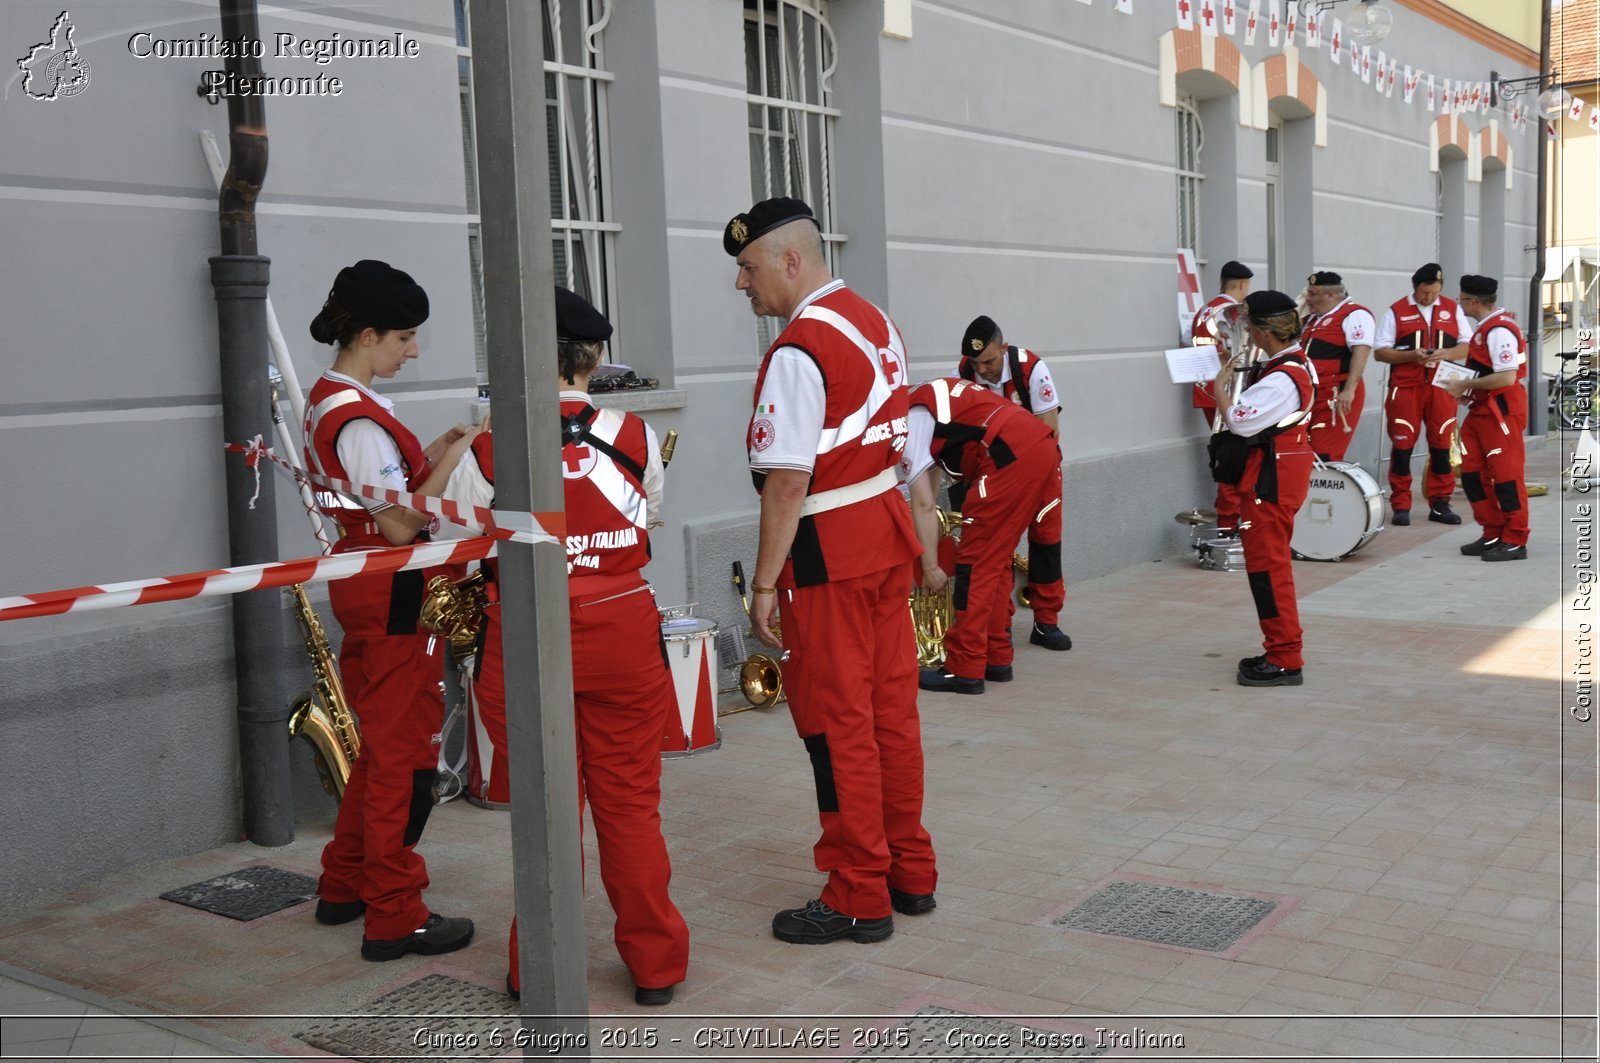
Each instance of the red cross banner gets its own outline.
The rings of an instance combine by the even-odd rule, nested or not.
[[[1584,102],[1580,97],[1573,96],[1567,111],[1567,114],[1570,120],[1577,121],[1582,119],[1584,107]]]
[[[1304,29],[1305,46],[1310,49],[1321,48],[1321,24],[1318,12],[1314,10],[1307,13]],[[1292,45],[1294,40],[1294,31],[1298,10],[1295,0],[1288,0],[1288,43]]]
[[[1178,248],[1176,252],[1177,260],[1177,300],[1180,334],[1188,343],[1190,327],[1202,304],[1200,284],[1193,249]]]
[[[1201,0],[1200,13],[1201,31],[1204,36],[1215,37],[1219,31],[1216,4],[1215,0]]]
[[[1358,69],[1363,83],[1370,84],[1372,80],[1372,58],[1370,46],[1362,46],[1359,55],[1359,64]],[[1356,53],[1352,50],[1352,61],[1357,58]]]
[[[1411,66],[1407,65],[1404,70],[1403,87],[1403,99],[1406,104],[1412,104],[1418,84],[1418,79]]]
[[[1272,47],[1279,47],[1282,41],[1282,13],[1280,0],[1269,0],[1268,31],[1268,44]]]
[[[1222,24],[1223,32],[1230,36],[1234,35],[1236,31],[1236,13],[1235,0],[1222,0]]]
[[[1194,27],[1194,20],[1191,0],[1176,0],[1176,6],[1178,29],[1189,30]]]
[[[1254,46],[1256,39],[1259,25],[1261,0],[1250,0],[1250,7],[1246,18],[1244,42],[1246,46]]]

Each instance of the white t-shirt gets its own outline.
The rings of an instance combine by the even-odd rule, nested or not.
[[[1510,329],[1499,325],[1491,325],[1485,338],[1485,342],[1493,369],[1496,373],[1507,370],[1514,369],[1523,361],[1523,357],[1519,351],[1516,336]]]
[[[1222,411],[1227,427],[1236,435],[1248,438],[1278,424],[1301,409],[1300,394],[1291,376],[1285,372],[1269,372],[1255,384],[1245,389],[1232,405]],[[1299,345],[1280,351],[1274,358],[1300,351]],[[1313,388],[1317,382],[1315,369],[1307,362]]]
[[[1342,327],[1346,346],[1352,348],[1359,345],[1366,346],[1375,346],[1376,322],[1370,311],[1358,307],[1350,312],[1343,320]],[[1330,316],[1351,300],[1347,298],[1329,311],[1323,318]]]
[[[1048,367],[1044,361],[1029,352],[1036,364],[1029,378],[1029,388],[1032,412],[1039,414],[1050,412],[1061,408],[1061,402]],[[1000,379],[992,384],[980,374],[975,373],[975,382],[995,393],[1003,396],[1005,385],[1013,380],[1009,351],[1002,357]]]
[[[934,462],[931,450],[935,424],[933,414],[924,406],[915,404],[910,406],[905,450],[899,468],[902,480],[908,484],[923,474]]]

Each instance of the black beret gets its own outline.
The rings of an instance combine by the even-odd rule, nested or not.
[[[976,358],[1000,333],[999,325],[986,315],[980,315],[971,322],[965,331],[961,344],[960,355],[963,359]]]
[[[556,321],[558,338],[582,341],[605,341],[612,335],[613,327],[606,317],[581,296],[564,287],[555,286]]]
[[[723,245],[727,254],[735,257],[751,243],[778,227],[803,218],[817,224],[812,211],[807,204],[797,198],[777,197],[758,202],[749,211],[737,215],[728,222],[724,232]]]
[[[1460,277],[1460,293],[1480,298],[1493,298],[1497,295],[1498,283],[1494,278],[1471,274]]]
[[[342,309],[358,322],[383,330],[415,328],[429,317],[429,301],[426,293],[408,274],[378,260],[362,260],[338,272],[329,296]]]
[[[1297,305],[1294,299],[1284,293],[1273,290],[1255,291],[1246,296],[1244,302],[1250,319],[1258,321],[1297,311]]]
[[[1338,273],[1330,271],[1317,271],[1310,275],[1307,282],[1308,286],[1335,286],[1344,284],[1342,278]]]
[[[1438,263],[1429,263],[1420,267],[1412,274],[1411,281],[1414,287],[1435,283],[1443,283],[1444,279],[1442,268]]]
[[[1248,267],[1237,261],[1230,260],[1221,267],[1220,275],[1223,280],[1252,278],[1254,274]]]

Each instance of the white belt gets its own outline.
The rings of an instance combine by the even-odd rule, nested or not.
[[[810,516],[851,505],[877,496],[895,487],[899,481],[895,468],[891,467],[882,471],[871,479],[806,496],[801,504],[800,516]]]

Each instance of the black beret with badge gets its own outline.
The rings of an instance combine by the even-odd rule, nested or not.
[[[1343,284],[1342,275],[1332,271],[1317,271],[1310,275],[1307,282],[1308,286],[1337,286]]]
[[[362,260],[339,271],[329,295],[337,305],[357,321],[381,330],[410,329],[422,324],[429,317],[429,302],[426,292],[406,273],[378,260]]]
[[[1460,292],[1477,298],[1492,299],[1498,294],[1498,282],[1493,278],[1485,276],[1468,274],[1461,277],[1460,282]]]
[[[1284,293],[1273,290],[1263,290],[1248,294],[1244,301],[1249,318],[1253,321],[1259,322],[1282,315],[1297,312],[1297,305],[1294,299]]]
[[[778,227],[802,219],[818,224],[810,207],[801,200],[789,197],[776,197],[758,202],[747,212],[738,214],[726,224],[723,240],[724,251],[729,255],[737,257],[747,246]]]
[[[1220,275],[1223,280],[1248,279],[1254,276],[1253,272],[1246,266],[1238,261],[1230,260],[1221,267]]]
[[[1428,263],[1418,268],[1411,277],[1411,281],[1414,287],[1435,283],[1443,284],[1444,278],[1442,267],[1437,263]]]
[[[999,326],[988,316],[980,315],[971,322],[964,333],[961,345],[960,356],[964,359],[976,358],[984,349],[1000,335]]]
[[[584,341],[605,341],[612,335],[613,327],[606,317],[581,296],[564,287],[555,286],[556,323],[558,339]]]

